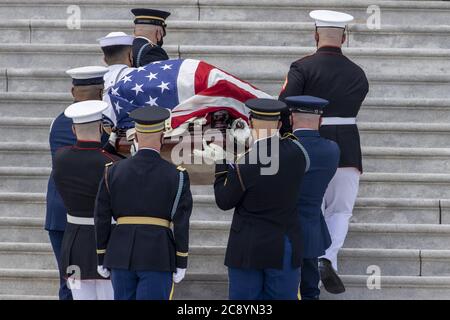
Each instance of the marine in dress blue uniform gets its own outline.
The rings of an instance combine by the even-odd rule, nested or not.
[[[217,163],[214,187],[216,204],[223,210],[235,208],[225,258],[225,264],[228,268],[229,282],[229,298],[233,300],[276,300],[294,300],[298,298],[298,291],[302,258],[302,244],[300,224],[298,219],[297,204],[298,191],[307,165],[306,157],[302,146],[297,142],[290,139],[280,139],[277,128],[271,135],[261,136],[263,130],[275,127],[279,124],[280,111],[286,107],[285,103],[269,99],[252,99],[246,102],[246,106],[251,110],[250,123],[257,134],[255,142],[246,154],[241,157],[233,164]],[[267,154],[273,162],[278,161],[278,170],[269,174],[264,174],[264,169],[268,167],[267,161],[263,165],[262,154]]]
[[[130,10],[135,15],[134,24],[137,25],[152,25],[161,27],[163,33],[158,40],[155,35],[153,41],[146,35],[135,32],[135,38],[133,42],[133,59],[134,67],[141,67],[152,62],[164,60],[170,59],[163,47],[163,38],[166,34],[166,20],[170,14],[170,12],[152,9],[138,8]]]
[[[309,96],[295,96],[284,98],[292,113],[292,119],[293,133],[290,137],[300,142],[306,150],[310,161],[310,166],[303,179],[300,189],[298,204],[300,222],[302,230],[304,249],[304,255],[302,268],[300,289],[302,300],[319,300],[320,291],[319,287],[320,277],[318,266],[318,257],[322,256],[331,244],[331,239],[322,211],[323,198],[328,185],[335,173],[339,163],[340,152],[337,144],[333,141],[321,137],[319,131],[320,118],[324,107],[328,104],[327,100]]]
[[[115,300],[166,300],[172,297],[174,283],[180,282],[184,276],[187,267],[189,236],[189,222],[192,209],[192,198],[188,173],[184,168],[175,166],[162,158],[159,153],[166,119],[170,118],[170,111],[160,107],[146,107],[135,109],[129,116],[135,121],[136,137],[139,144],[139,150],[133,157],[123,160],[105,168],[104,176],[99,188],[95,213],[95,218],[99,272],[107,274],[111,271]],[[118,223],[113,231],[109,226],[112,216]]]
[[[46,211],[45,230],[48,231],[50,240],[59,269],[61,263],[60,256],[63,237],[66,226],[66,216],[67,212],[62,199],[56,188],[53,177],[53,170],[48,181],[46,200]],[[63,147],[75,145],[76,139],[72,129],[73,120],[65,116],[63,111],[53,121],[50,129],[49,140],[53,166],[56,151]],[[81,69],[77,68],[66,71],[72,78],[73,86],[85,86],[85,88],[98,85],[103,85],[103,76],[108,70],[102,67],[88,68]],[[59,298],[62,300],[71,300],[72,296],[71,292],[66,283],[65,274],[60,274],[60,279]],[[76,91],[73,91],[74,98],[74,102],[80,102],[84,100],[78,96]],[[102,138],[103,143],[108,142],[108,135],[105,134]],[[101,93],[99,89],[98,99],[101,100]]]
[[[65,111],[65,115],[73,120],[73,125],[77,138],[77,142],[74,146],[61,148],[56,152],[53,170],[53,176],[57,189],[60,194],[67,209],[67,222],[61,248],[61,273],[71,276],[73,271],[78,272],[74,276],[79,282],[79,287],[74,285],[71,289],[74,300],[105,300],[112,299],[113,294],[110,280],[106,280],[97,273],[97,261],[95,239],[94,221],[93,217],[95,201],[99,183],[102,177],[105,164],[120,159],[102,149],[101,139],[102,113],[107,107],[107,102],[95,100],[88,100],[70,105]]]
[[[356,122],[356,118],[369,89],[369,84],[363,69],[343,54],[341,48],[346,39],[346,25],[354,19],[351,15],[340,12],[325,10],[313,10],[309,16],[315,20],[316,28],[315,38],[318,48],[315,53],[292,63],[285,83],[279,97],[282,102],[287,96],[308,95],[322,98],[329,101],[329,105],[324,108],[320,130],[321,136],[336,142],[340,149],[340,161],[339,166],[324,195],[324,216],[333,242],[319,261],[319,269],[322,275],[322,281],[326,290],[332,293],[340,293],[346,291],[336,272],[338,268],[338,254],[344,243],[358,192],[360,176],[362,172],[362,157],[359,132]],[[290,131],[288,121],[284,121],[284,131]]]

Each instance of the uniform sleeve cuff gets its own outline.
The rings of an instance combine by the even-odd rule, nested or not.
[[[224,163],[216,163],[215,170],[215,172],[216,176],[221,174],[229,172],[228,171],[228,164]]]
[[[177,252],[176,255],[176,267],[179,268],[185,269],[187,268],[188,254],[189,253],[185,253]]]
[[[98,265],[103,265],[105,253],[106,253],[106,250],[97,250],[97,255]]]

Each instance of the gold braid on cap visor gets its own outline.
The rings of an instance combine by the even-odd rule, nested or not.
[[[165,19],[161,18],[162,17],[151,16],[147,16],[143,15],[145,16],[135,16],[135,19],[147,19],[158,20],[164,22],[165,22]]]
[[[135,126],[136,131],[142,133],[155,133],[164,130],[166,126],[165,123],[165,121],[162,122],[148,125],[136,123]]]

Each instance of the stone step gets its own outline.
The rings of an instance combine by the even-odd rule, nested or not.
[[[345,248],[340,251],[339,258],[339,272],[342,274],[363,275],[367,274],[367,268],[374,265],[379,267],[383,275],[435,276],[450,276],[450,268],[448,264],[450,258],[450,251],[446,250],[388,249],[363,249]],[[19,243],[5,242],[0,244],[0,269],[19,269],[24,268],[28,269],[51,270],[56,269],[56,262],[50,244],[46,243]],[[191,246],[189,251],[190,255],[188,273],[227,273],[225,265],[224,267],[225,246]]]
[[[350,231],[345,243],[345,247],[350,248],[407,249],[448,249],[450,242],[450,225],[416,224],[394,224],[386,223],[382,224],[362,223],[352,223],[350,226]],[[0,217],[0,242],[48,242],[48,236],[43,228],[43,219],[35,218],[22,218]],[[230,221],[191,221],[191,222],[190,242],[192,246],[222,246],[226,244],[228,238]]]
[[[366,98],[358,116],[358,120],[362,122],[397,122],[401,121],[405,122],[442,123],[450,122],[450,99],[398,98]],[[28,83],[30,69],[9,69],[8,73],[21,74],[20,78],[25,81],[23,85],[14,88],[18,90],[36,90],[39,92],[0,92],[0,116],[5,117],[21,117],[28,115],[53,118],[63,111],[71,103],[72,99],[68,89],[67,93],[63,93],[63,88],[58,89],[57,87],[51,86],[56,91],[61,90],[61,93],[45,93],[45,88],[44,84],[52,81],[46,76],[38,75],[38,81],[33,83],[31,79]],[[70,80],[64,78],[59,78],[55,83],[63,83],[67,82],[67,86],[70,86]],[[14,86],[15,81],[12,77],[9,87]],[[39,84],[42,86],[33,88],[33,86]],[[58,74],[63,74],[62,70]],[[36,70],[32,73],[38,73]]]
[[[359,223],[386,223],[419,224],[431,224],[450,223],[450,200],[426,199],[390,198],[358,198],[353,213],[352,222]],[[0,217],[19,217],[44,218],[46,210],[46,193],[0,193]],[[231,221],[233,210],[224,212],[217,207],[213,195],[193,195],[194,205],[192,216],[192,220],[205,221]]]
[[[308,19],[303,21],[288,23],[267,21],[263,24],[251,21],[183,21],[171,20],[168,25],[166,38],[164,40],[165,44],[182,45],[189,45],[194,43],[198,45],[239,45],[243,43],[247,45],[300,46],[310,46],[314,41],[312,35],[315,24]],[[0,28],[3,32],[0,36],[0,41],[4,43],[61,43],[69,44],[78,43],[82,44],[97,43],[97,39],[114,30],[121,30],[131,34],[134,26],[132,20],[82,20],[80,29],[67,29],[67,20],[20,19],[22,20],[5,20],[0,23]],[[369,47],[410,48],[448,48],[450,44],[450,26],[439,26],[421,25],[411,26],[387,25],[383,23],[383,27],[379,30],[371,30],[364,24],[351,24],[348,29],[347,46],[354,47]],[[284,37],[279,37],[281,32]]]
[[[427,173],[433,173],[450,172],[450,149],[446,148],[403,148],[381,147],[363,147],[363,160],[364,170],[370,172],[412,173],[416,172]]]
[[[165,47],[172,58],[179,57],[201,59],[226,70],[232,74],[252,70],[261,70],[261,74],[271,75],[281,70],[287,72],[291,63],[296,60],[315,51],[313,47],[242,46],[169,46]],[[367,74],[378,74],[387,69],[392,74],[412,74],[419,68],[423,75],[444,75],[450,64],[450,50],[444,49],[377,48],[346,48],[343,52],[364,68]],[[52,66],[52,68],[65,68],[96,64],[102,64],[102,56],[101,51],[97,44],[0,44],[0,51],[1,61],[0,67],[8,67],[13,66],[25,68]]]
[[[25,167],[44,167],[51,166],[51,158],[50,149],[48,143],[28,143],[18,142],[8,143],[0,142],[0,162],[4,166],[16,166],[20,164]]]
[[[347,290],[345,294],[335,295],[330,294],[322,289],[321,299],[326,300],[345,300],[349,299],[360,300],[392,300],[411,299],[430,300],[434,299],[445,300],[450,298],[450,277],[425,277],[403,276],[381,276],[380,280],[381,286],[379,290],[371,290],[367,288],[368,276],[344,276],[342,278]],[[187,278],[177,287],[175,287],[175,297],[179,299],[184,297],[199,299],[227,299],[228,289],[228,280],[226,275],[202,274],[197,274]]]
[[[433,99],[437,97],[444,99],[450,98],[448,91],[448,84],[450,81],[450,77],[442,75],[425,75],[393,74],[367,74],[369,82],[370,88],[367,98],[371,98],[378,99],[382,98],[386,100],[399,99],[406,97],[410,99]],[[262,75],[258,73],[248,74],[242,74],[242,78],[260,89],[273,95],[278,95],[285,80],[287,69],[279,69],[276,74],[266,75]],[[390,69],[380,69],[375,72],[384,72]]]
[[[15,269],[19,269],[24,268],[28,269],[51,270],[57,269],[56,261],[53,252],[49,243],[28,243],[0,242],[0,268]]]
[[[450,174],[430,173],[395,173],[365,172],[361,178],[361,182],[359,192],[359,197],[398,198],[421,198],[444,199],[450,198],[449,183],[450,185]],[[0,192],[41,192],[46,189],[50,168],[46,167],[0,167]],[[207,193],[202,190],[199,194],[212,194],[212,191],[208,189]],[[200,186],[193,186],[193,190],[197,189]]]
[[[448,214],[450,211],[450,201],[446,199],[440,201],[440,207],[441,211],[442,223],[446,224],[450,224],[450,217]]]
[[[368,276],[343,275],[342,278],[347,289],[346,293],[339,295],[330,295],[323,290],[321,299],[405,299],[450,299],[450,277],[438,276],[434,277],[402,276],[380,276],[380,290],[371,290],[367,288]],[[58,286],[57,272],[49,270],[5,269],[0,269],[0,292],[1,296],[21,298],[24,292],[33,297],[40,296],[44,299],[48,299],[56,294]],[[175,286],[174,299],[227,299],[228,295],[227,274],[207,274],[197,273],[188,275],[181,283]]]
[[[448,223],[450,220],[450,212],[444,211],[442,202],[449,200],[427,199],[389,198],[358,198],[356,202],[352,218],[352,222],[357,223],[381,223],[404,224],[433,224]],[[214,196],[212,195],[194,195],[194,210],[191,218],[200,221],[230,221],[234,210],[226,211],[222,211],[216,206]]]
[[[380,267],[381,275],[386,276],[450,276],[450,266],[448,265],[450,257],[450,250],[428,250],[406,249],[367,249],[343,248],[339,254],[339,273],[346,275],[364,275],[368,274],[368,268],[372,266]],[[190,247],[190,263],[188,268],[188,272],[193,273],[209,273],[218,274],[227,272],[224,262],[225,247]]]
[[[403,224],[444,224],[449,223],[450,219],[449,212],[443,210],[442,205],[443,200],[432,199],[388,198],[358,198],[356,202],[351,221],[355,223],[380,223]]]
[[[45,218],[46,210],[46,190],[45,188],[44,192],[38,193],[26,193],[22,192],[18,193],[0,193],[0,216],[3,217],[40,218],[41,220]]]
[[[50,128],[53,118],[43,118],[21,117],[4,117],[0,119],[0,136],[2,136],[3,142],[21,142],[42,143],[48,141]]]
[[[448,137],[450,133],[450,125],[445,123],[411,123],[391,122],[387,123],[383,122],[359,122],[358,126],[360,130],[362,146],[369,147],[384,147],[413,148],[419,146],[429,148],[450,148],[450,140]],[[49,131],[53,118],[11,117],[4,117],[0,119],[0,136],[2,136],[4,142],[27,142],[32,143],[36,142],[41,143],[48,140]]]
[[[16,269],[0,269],[0,295],[16,296],[25,294],[35,296],[52,296],[57,295],[59,285],[58,272],[55,270],[29,269],[23,268]]]
[[[438,173],[450,171],[450,148],[402,148],[380,147],[363,147],[363,158],[364,170],[370,172],[415,173],[413,172],[430,173]],[[0,142],[0,161],[4,167],[15,167],[19,163],[25,167],[49,167],[51,164],[51,157],[48,143],[10,142]]]
[[[367,284],[373,284],[373,279],[368,279],[369,275],[365,276],[360,276],[350,275],[341,277],[346,287],[346,292],[339,295],[332,295],[323,290],[321,294],[321,299],[326,300],[448,300],[450,297],[450,277],[439,276],[427,277],[401,276],[382,276],[380,279],[380,289],[373,288],[369,289]]]
[[[239,20],[242,21],[266,21],[267,17],[272,21],[308,21],[310,10],[323,9],[343,11],[350,13],[355,17],[355,22],[361,23],[365,23],[371,14],[367,13],[369,5],[376,5],[380,7],[381,11],[382,24],[413,25],[416,20],[419,13],[421,14],[421,20],[424,25],[448,25],[448,12],[450,8],[448,3],[441,1],[385,1],[349,0],[344,2],[340,1],[320,0],[310,0],[299,2],[295,0],[284,0],[280,1],[266,0],[230,0],[200,0],[200,20],[221,21]]]
[[[362,122],[402,122],[425,123],[445,123],[450,122],[450,109],[448,108],[450,105],[450,100],[435,98],[430,99],[414,98],[415,99],[404,98],[400,99],[394,98],[370,98],[366,99],[358,115],[358,120]],[[414,147],[423,146],[420,144]]]
[[[222,68],[233,74],[245,70],[260,70],[263,75],[271,75],[277,72],[286,72],[292,62],[312,53],[315,52],[315,48],[299,47],[255,47],[236,46],[232,47],[210,46],[180,46],[180,56],[183,58],[191,58],[202,59],[214,65]],[[415,69],[420,69],[422,75],[441,75],[445,74],[446,66],[449,60],[450,50],[440,49],[414,49],[392,48],[345,48],[344,52],[348,57],[361,66],[368,75],[379,74],[388,70],[390,74],[413,74]]]
[[[7,192],[41,192],[46,190],[47,186],[48,178],[51,172],[51,168],[43,167],[0,167],[0,175],[1,179],[0,184],[0,190]]]
[[[418,123],[396,122],[382,123],[384,122],[368,122],[364,123],[360,122],[358,126],[361,132],[361,143],[363,146],[378,147],[396,147],[400,148],[411,147],[444,148],[448,148],[450,145],[449,133],[450,135],[450,125],[443,123]]]
[[[365,173],[362,177],[359,191],[359,195],[363,197],[367,197],[370,195],[376,197],[395,198],[427,198],[440,199],[447,198],[450,194],[447,190],[450,182],[450,175],[444,174],[429,174],[401,173],[397,174],[393,173]]]
[[[405,97],[409,99],[421,99],[427,101],[436,97],[443,99],[450,98],[450,93],[448,93],[447,86],[450,81],[450,77],[446,75],[386,74],[373,74],[368,76],[370,84],[370,90],[367,98],[382,98],[386,100],[399,99]],[[22,69],[8,68],[0,71],[4,78],[0,77],[0,87],[12,94],[16,92],[27,92],[46,93],[50,87],[52,93],[70,93],[71,81],[69,77],[65,74],[65,70],[39,69]],[[235,74],[235,75],[249,82],[262,90],[274,95],[278,95],[280,91],[286,75],[287,69],[281,69],[270,75],[263,74],[264,71],[255,71],[244,69]]]
[[[345,243],[345,247],[350,248],[370,248],[403,249],[446,249],[450,244],[450,225],[429,225],[391,224],[351,224],[349,233]],[[191,245],[215,245],[224,244],[227,242],[229,230],[229,222],[196,221],[191,224]]]
[[[20,18],[25,19],[67,19],[71,17],[76,17],[77,8],[71,7],[74,5],[79,8],[80,19],[111,19],[132,20],[133,16],[129,10],[133,8],[144,8],[149,6],[148,1],[140,0],[130,2],[129,0],[115,0],[111,1],[101,0],[80,0],[75,3],[68,0],[28,0],[12,1],[0,0],[0,17],[3,19],[9,19],[12,17],[17,17],[18,10],[20,10]],[[158,9],[170,11],[172,15],[169,19],[180,20],[198,20],[199,12],[197,0],[157,0],[152,2],[151,6]],[[70,19],[70,26],[74,25]]]
[[[300,2],[293,0],[274,1],[270,0],[248,0],[242,1],[232,0],[158,0],[152,2],[152,7],[171,11],[173,15],[168,19],[169,26],[171,21],[176,20],[236,21],[267,21],[267,16],[272,21],[309,21],[308,13],[312,10],[319,9],[332,9],[344,11],[354,15],[357,23],[365,23],[369,16],[367,12],[369,5],[377,5],[381,7],[383,24],[389,24],[410,25],[417,21],[417,14],[422,13],[421,20],[422,24],[441,25],[448,24],[448,17],[450,6],[445,1],[386,1],[348,0],[344,2],[324,0],[308,0]],[[66,19],[74,13],[68,13],[68,7],[74,3],[69,0],[26,0],[10,2],[6,0],[1,0],[0,5],[0,18],[7,19],[16,16],[18,9],[21,13],[21,18],[28,19]],[[100,0],[89,1],[84,0],[76,2],[80,9],[82,19],[108,19],[131,20],[132,16],[129,10],[134,7],[148,7],[148,2],[141,0],[130,2],[126,0],[116,0],[112,1]]]
[[[2,118],[7,117],[17,118],[32,117],[45,117],[53,119],[58,115],[65,110],[66,107],[72,103],[73,99],[69,93],[70,91],[70,86],[65,93],[46,93],[44,87],[38,89],[38,92],[0,92],[0,115]],[[41,78],[38,82],[51,82],[50,78]],[[26,85],[22,87],[18,86],[17,88],[20,89],[31,88]],[[50,87],[54,88],[51,84]]]
[[[388,198],[392,199],[396,198],[429,199],[448,199],[450,194],[447,190],[450,182],[450,175],[446,174],[432,174],[410,173],[380,173],[366,172],[361,176],[360,185],[358,196],[362,198]],[[192,193],[196,195],[209,195],[213,194],[212,186],[200,185],[191,186]]]
[[[41,218],[32,218],[28,217],[24,218],[20,217],[0,217],[0,242],[13,242],[36,243],[47,243],[49,240],[47,232],[44,229],[44,220]]]

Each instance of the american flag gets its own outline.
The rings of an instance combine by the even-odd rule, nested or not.
[[[202,117],[211,112],[222,110],[227,110],[233,118],[241,118],[248,120],[248,110],[243,103],[247,100],[253,98],[271,98],[271,96],[249,84],[211,65],[199,60],[189,59],[176,59],[156,62],[137,68],[126,75],[114,86],[110,88],[108,94],[110,107],[104,114],[117,129],[126,129],[135,126],[129,117],[130,112],[139,107],[150,106],[158,106],[170,109],[172,113],[171,125],[173,129],[193,117]]]

